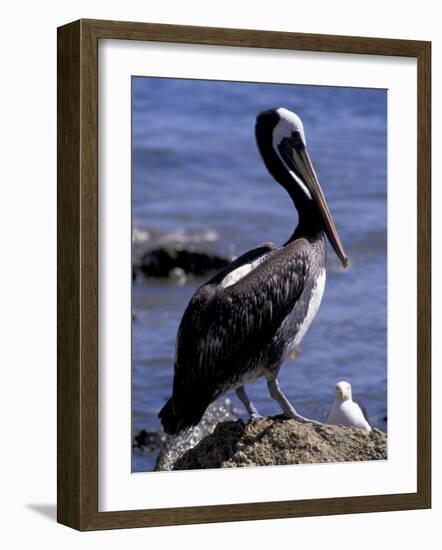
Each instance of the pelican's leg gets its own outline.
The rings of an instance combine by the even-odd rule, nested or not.
[[[276,400],[281,407],[285,415],[298,421],[305,423],[309,422],[318,425],[322,425],[321,423],[304,417],[299,414],[291,404],[280,388],[278,382],[276,378],[267,379],[267,383],[270,394],[273,399]]]
[[[259,415],[257,410],[253,404],[250,400],[245,390],[244,386],[240,386],[240,387],[236,389],[236,394],[237,396],[243,404],[251,418],[257,418],[261,415]]]

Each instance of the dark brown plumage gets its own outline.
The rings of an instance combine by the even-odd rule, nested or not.
[[[183,314],[177,337],[172,396],[160,411],[159,416],[166,433],[175,434],[199,423],[209,403],[230,389],[234,389],[250,414],[257,414],[244,389],[244,385],[262,376],[266,378],[271,396],[279,403],[285,414],[302,421],[307,420],[296,412],[278,386],[277,376],[284,359],[300,341],[315,315],[322,297],[325,280],[326,251],[324,232],[328,235],[342,260],[346,260],[329,212],[306,151],[302,124],[297,116],[284,109],[266,111],[257,117],[256,134],[258,147],[268,169],[273,176],[288,192],[298,210],[299,222],[290,239],[281,247],[266,243],[242,255],[196,291]]]

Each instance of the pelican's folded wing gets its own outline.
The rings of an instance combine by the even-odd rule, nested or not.
[[[247,362],[272,338],[295,304],[303,290],[308,271],[308,255],[310,244],[303,238],[272,252],[267,258],[237,281],[227,286],[208,284],[201,287],[191,300],[184,314],[178,334],[175,367],[174,398],[185,398],[185,394],[192,388],[192,392],[207,393],[208,399],[218,392],[227,379],[232,379],[243,369],[247,369]]]

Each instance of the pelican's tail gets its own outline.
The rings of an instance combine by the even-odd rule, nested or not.
[[[200,422],[209,403],[177,403],[172,396],[162,408],[158,414],[165,432],[171,435],[177,435],[181,432],[191,427],[195,426]]]

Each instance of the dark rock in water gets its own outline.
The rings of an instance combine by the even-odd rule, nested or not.
[[[156,432],[149,432],[143,429],[136,436],[135,434],[134,440],[133,447],[142,450],[147,449],[153,451],[159,449],[161,442],[161,436]]]
[[[133,278],[137,271],[141,271],[146,277],[165,278],[169,277],[174,270],[181,270],[185,275],[189,275],[201,276],[211,272],[219,270],[229,264],[231,260],[212,254],[184,249],[174,246],[157,248],[145,253],[142,257],[139,264],[133,271]]]
[[[358,428],[329,425],[318,426],[310,423],[300,423],[295,420],[269,417],[250,420],[227,421],[218,424],[214,432],[206,437],[196,446],[183,454],[174,464],[174,470],[252,466],[279,465],[377,460],[387,460],[387,435],[376,428],[369,433]]]

